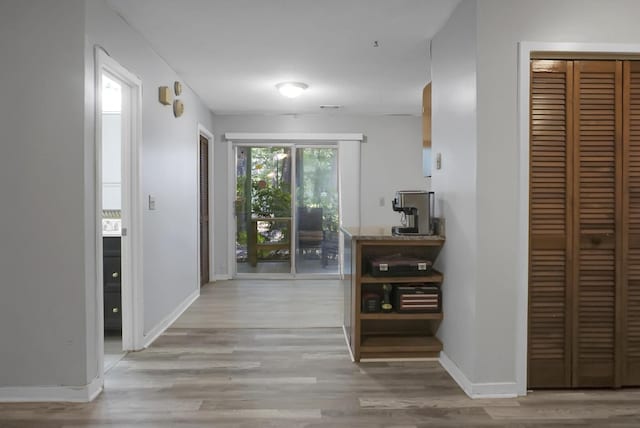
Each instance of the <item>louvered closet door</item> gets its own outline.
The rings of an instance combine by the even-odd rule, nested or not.
[[[616,286],[619,282],[620,267],[618,235],[621,231],[616,226],[621,224],[621,198],[615,195],[620,195],[622,163],[621,149],[622,101],[622,63],[614,61],[574,61],[574,201],[573,244],[576,249],[573,267],[574,282],[573,323],[573,387],[615,386],[616,381]]]
[[[635,386],[640,385],[640,62],[628,61],[624,65],[624,83],[623,88],[624,108],[624,152],[623,187],[624,203],[623,238],[625,271],[624,286],[622,294],[623,320],[622,336],[623,340],[622,359],[622,381],[624,385]]]
[[[530,174],[530,242],[528,356],[528,385],[534,388],[559,387],[569,387],[571,383],[570,299],[571,270],[570,265],[570,235],[572,218],[567,208],[571,202],[571,183],[572,156],[571,133],[572,110],[571,93],[573,75],[571,62],[535,60],[531,62]]]

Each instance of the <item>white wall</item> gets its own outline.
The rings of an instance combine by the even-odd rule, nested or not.
[[[197,173],[198,163],[198,122],[211,130],[211,113],[175,71],[157,55],[144,39],[117,15],[101,0],[90,0],[87,9],[87,43],[90,50],[96,45],[100,45],[118,62],[142,80],[143,89],[142,112],[143,129],[142,160],[142,188],[145,199],[151,193],[156,199],[157,211],[148,211],[145,203],[143,219],[144,283],[144,326],[146,334],[173,311],[177,305],[198,289],[198,185]],[[179,118],[174,118],[171,106],[161,105],[157,100],[159,86],[172,86],[175,80],[183,82],[183,92],[179,98],[185,103],[185,114]],[[93,64],[93,57],[88,57],[89,64]]]
[[[519,159],[517,117],[517,63],[518,41],[550,42],[639,43],[640,35],[637,19],[640,14],[640,2],[633,0],[600,1],[596,0],[542,0],[533,2],[524,0],[482,0],[478,5],[478,238],[479,245],[478,266],[476,359],[477,367],[475,379],[479,382],[514,381],[516,337],[515,327],[520,316],[516,312],[516,287],[519,282],[517,275],[518,197]]]
[[[443,170],[434,170],[432,184],[447,222],[447,241],[439,261],[446,278],[444,289],[445,316],[439,334],[444,343],[444,350],[477,392],[492,394],[523,392],[516,386],[516,381],[524,381],[518,359],[518,350],[525,338],[518,338],[516,327],[522,315],[517,312],[518,282],[518,241],[519,163],[517,95],[518,41],[552,42],[635,43],[640,39],[640,29],[634,19],[640,12],[640,3],[628,0],[609,1],[547,0],[538,2],[495,0],[464,0],[458,6],[450,20],[434,39],[432,62],[433,96],[433,151],[442,153]]]
[[[87,350],[85,310],[87,279],[94,276],[90,266],[85,267],[85,254],[94,248],[86,246],[85,218],[94,214],[85,212],[84,193],[86,184],[84,166],[84,0],[46,1],[5,0],[0,3],[0,92],[4,101],[0,105],[0,192],[2,202],[0,212],[0,336],[0,387],[65,386],[83,386],[90,380],[86,368]]]
[[[463,1],[457,7],[449,20],[432,41],[432,154],[442,153],[442,169],[432,169],[432,189],[436,194],[438,213],[446,220],[446,242],[436,265],[446,274],[443,286],[444,319],[440,327],[438,334],[443,343],[444,352],[454,362],[467,378],[472,379],[474,371],[474,332],[476,288],[477,231],[476,174],[477,150],[476,69],[476,5],[474,1]]]
[[[170,85],[180,78],[141,38],[100,0],[21,1],[8,0],[0,3],[0,86],[5,102],[0,104],[0,192],[3,202],[0,212],[0,270],[2,274],[0,288],[0,398],[8,398],[17,391],[27,399],[37,386],[70,387],[86,386],[98,373],[97,341],[95,321],[96,283],[95,257],[94,72],[93,44],[100,44],[120,63],[143,80],[143,135],[142,182],[144,194],[153,193],[158,201],[158,211],[144,214],[144,283],[145,330],[149,331],[174,310],[186,297],[198,290],[197,177],[198,153],[197,122],[211,128],[211,114],[187,86],[181,98],[187,107],[183,118],[174,119],[170,107],[163,107],[156,100],[158,85]]]
[[[218,276],[227,274],[228,250],[228,181],[233,171],[228,171],[227,167],[229,143],[222,138],[225,132],[284,132],[335,133],[344,132],[365,134],[365,141],[362,145],[361,178],[362,193],[361,200],[362,225],[390,225],[399,224],[399,215],[391,210],[391,202],[397,189],[425,189],[425,181],[422,175],[422,117],[315,115],[290,116],[230,115],[228,116],[214,116],[215,148],[215,233],[215,272]],[[385,205],[380,207],[380,198],[384,198]]]

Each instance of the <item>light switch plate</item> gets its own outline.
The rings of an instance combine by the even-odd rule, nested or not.
[[[156,210],[156,200],[154,196],[150,195],[148,197],[148,209],[151,211]]]

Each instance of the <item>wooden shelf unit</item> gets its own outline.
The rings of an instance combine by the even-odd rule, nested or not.
[[[376,358],[403,357],[409,356],[425,358],[426,357],[438,357],[439,353],[442,349],[442,344],[436,337],[430,336],[397,336],[374,335],[361,337],[360,352],[361,358]]]
[[[442,312],[436,313],[402,313],[393,312],[389,313],[360,313],[360,320],[442,320],[443,318]]]
[[[444,277],[442,273],[434,270],[428,275],[417,276],[373,277],[367,270],[367,258],[374,256],[401,254],[407,256],[424,258],[435,261],[444,242],[444,238],[429,237],[428,239],[417,237],[411,239],[387,237],[380,239],[369,239],[345,234],[345,264],[348,268],[345,275],[345,318],[344,327],[354,360],[357,362],[364,358],[429,358],[438,357],[443,345],[434,335],[443,316],[442,312],[436,313],[361,313],[363,290],[386,284],[418,285],[423,284],[442,284]]]
[[[363,284],[373,284],[396,283],[441,283],[443,280],[443,275],[439,272],[434,269],[430,275],[409,277],[405,276],[391,277],[374,277],[369,274],[365,274],[361,276],[360,281]]]

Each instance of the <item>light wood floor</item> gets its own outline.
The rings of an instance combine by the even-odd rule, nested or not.
[[[172,327],[189,328],[280,328],[341,327],[343,320],[343,292],[339,280],[236,280],[232,281],[220,281],[202,288],[200,298],[177,321]]]
[[[640,427],[640,390],[535,392],[524,398],[514,399],[470,400],[436,362],[383,362],[354,364],[349,359],[340,328],[298,328],[297,315],[291,318],[290,328],[222,328],[210,324],[216,311],[226,311],[229,306],[239,309],[244,301],[243,293],[236,299],[229,300],[234,282],[206,286],[201,300],[147,350],[129,354],[107,374],[104,394],[90,404],[33,403],[0,405],[0,428],[33,427],[54,428],[71,427],[114,427],[123,428],[188,427],[369,428],[396,427]],[[283,315],[263,312],[264,324],[271,324],[271,315],[279,323]],[[283,284],[262,283],[274,293],[282,290]],[[321,283],[307,289],[315,298]],[[253,285],[238,283],[239,289],[249,289]],[[306,284],[288,284],[285,288]]]
[[[120,334],[108,333],[105,335],[104,346],[104,357],[103,364],[105,373],[109,371],[113,367],[127,354],[123,351],[122,338]]]

